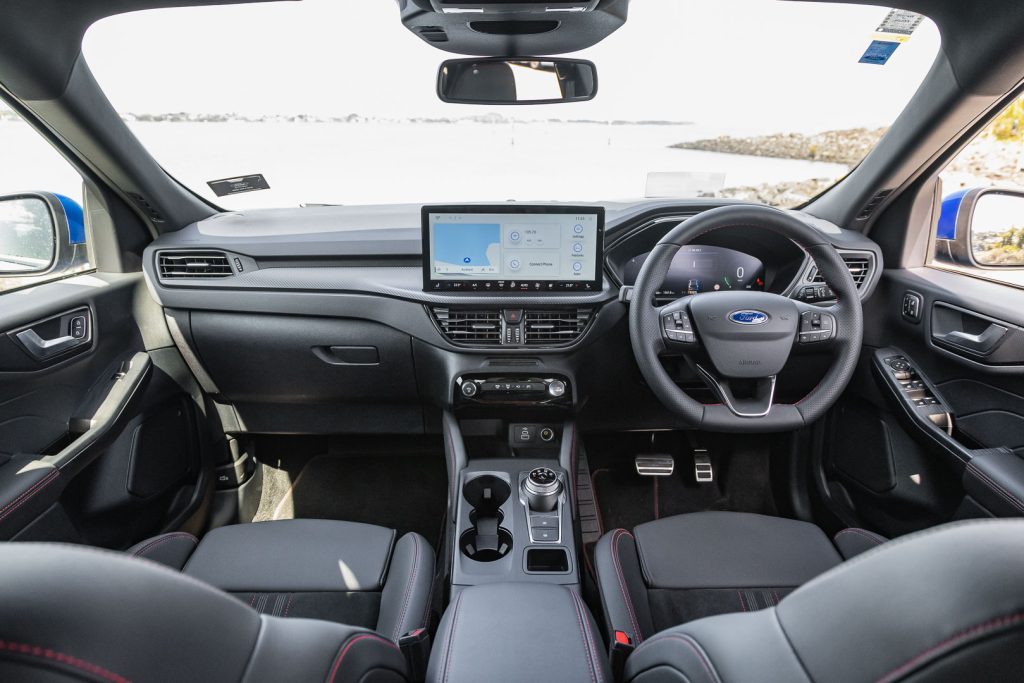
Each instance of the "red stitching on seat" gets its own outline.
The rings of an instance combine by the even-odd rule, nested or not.
[[[748,611],[743,594],[742,590],[737,590],[737,595],[739,596],[739,600],[743,611],[745,612]]]
[[[49,473],[12,501],[0,509],[0,521],[2,521],[16,510],[36,493],[59,476],[60,470],[54,469]]]
[[[698,657],[709,679],[713,681],[719,681],[721,680],[713,666],[707,658],[704,652],[690,636],[685,634],[677,634],[672,633],[657,636],[645,645],[649,648],[656,643],[666,639],[675,639],[683,641]]]
[[[887,539],[867,531],[863,529],[850,527],[852,528],[846,528],[838,532],[833,538],[833,542],[838,543],[838,538],[845,533],[858,535],[872,542],[877,546],[887,542]]]
[[[895,680],[916,667],[931,656],[943,650],[953,649],[963,641],[974,637],[981,636],[991,631],[1008,627],[1014,626],[1024,621],[1024,613],[1017,613],[973,626],[956,633],[935,645],[925,650],[878,679],[878,683]]]
[[[395,627],[392,639],[397,641],[402,634],[401,630],[410,600],[412,592],[418,572],[419,539],[417,535],[412,535],[414,547],[413,567],[411,577],[406,587],[402,610],[398,621]]]
[[[397,650],[397,646],[390,641],[376,634],[362,634],[351,638],[345,642],[341,650],[335,660],[327,678],[327,683],[333,683],[339,670],[342,661],[349,650],[358,641],[366,639],[372,639],[385,644]]]
[[[0,641],[0,652],[6,652],[37,657],[65,664],[115,683],[130,683],[127,679],[100,666],[84,660],[47,648],[21,643]]]
[[[591,682],[596,683],[596,675],[591,646],[591,642],[584,629],[584,619],[579,608],[579,604],[576,599],[576,595],[569,589],[567,589],[571,594],[578,622],[578,626],[581,634],[581,639],[583,643],[588,662],[588,666]]]
[[[613,561],[613,566],[616,572],[621,593],[625,601],[630,618],[635,642],[639,644],[643,639],[629,593],[626,584],[619,559],[619,553],[618,548],[619,540],[624,536],[633,536],[623,529],[616,529],[613,533],[612,543],[613,547],[612,557]]]
[[[460,593],[456,600],[453,611],[452,625],[448,633],[448,641],[445,650],[443,682],[447,682],[450,673],[451,657],[451,652],[456,632],[459,614],[459,609],[464,593]]]
[[[142,556],[149,551],[165,543],[178,538],[187,538],[191,540],[194,545],[198,545],[198,539],[192,534],[185,532],[175,532],[156,538],[133,553],[134,558]]]

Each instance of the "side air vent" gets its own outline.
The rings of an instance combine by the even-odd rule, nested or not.
[[[586,308],[559,310],[526,310],[524,315],[525,325],[524,335],[525,345],[530,346],[552,346],[568,344],[576,340],[582,335],[591,319],[592,311]]]
[[[861,289],[870,277],[873,264],[873,259],[870,255],[848,254],[840,254],[846,264],[855,283],[858,289]],[[812,284],[825,284],[825,280],[818,271],[817,267],[812,266],[808,272],[807,281]]]
[[[859,221],[864,221],[870,218],[875,211],[887,198],[893,191],[889,189],[880,191],[874,195],[862,209],[855,219]]]
[[[441,330],[448,339],[454,343],[484,346],[501,345],[501,325],[500,312],[496,310],[465,310],[442,308],[433,308],[433,314]]]
[[[160,279],[207,278],[219,278],[231,276],[233,272],[227,255],[221,252],[201,251],[190,252],[178,251],[165,251],[158,254],[158,270]]]

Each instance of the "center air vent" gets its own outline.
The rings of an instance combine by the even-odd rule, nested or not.
[[[561,310],[525,310],[525,344],[529,346],[553,346],[567,344],[579,338],[585,330],[591,318],[591,310],[586,308]]]
[[[588,308],[544,309],[470,309],[435,307],[430,310],[441,331],[448,340],[458,345],[484,347],[498,346],[519,347],[558,347],[568,345],[578,340],[585,331],[593,316],[593,310]]]
[[[434,308],[432,313],[445,336],[453,343],[484,346],[501,345],[501,318],[499,310],[466,310],[442,308]]]
[[[868,254],[852,254],[846,253],[841,255],[858,289],[861,289],[869,279],[873,264],[873,257]],[[807,282],[814,284],[825,284],[825,281],[816,266],[812,266],[808,273]]]
[[[201,251],[190,252],[180,251],[166,251],[158,253],[158,271],[161,279],[204,278],[218,278],[231,276],[233,272],[227,255],[221,252]]]

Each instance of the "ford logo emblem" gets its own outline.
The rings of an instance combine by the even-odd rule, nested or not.
[[[728,319],[734,323],[744,325],[759,325],[768,322],[769,318],[768,314],[764,312],[755,310],[738,310],[729,314]]]

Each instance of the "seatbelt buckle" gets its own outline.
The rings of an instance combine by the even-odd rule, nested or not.
[[[631,634],[627,632],[615,629],[610,646],[610,662],[613,675],[613,680],[618,681],[622,680],[623,673],[626,660],[635,648]]]
[[[430,653],[430,637],[426,628],[418,628],[403,635],[399,638],[398,645],[406,661],[410,680],[416,682],[425,680],[428,660]]]

